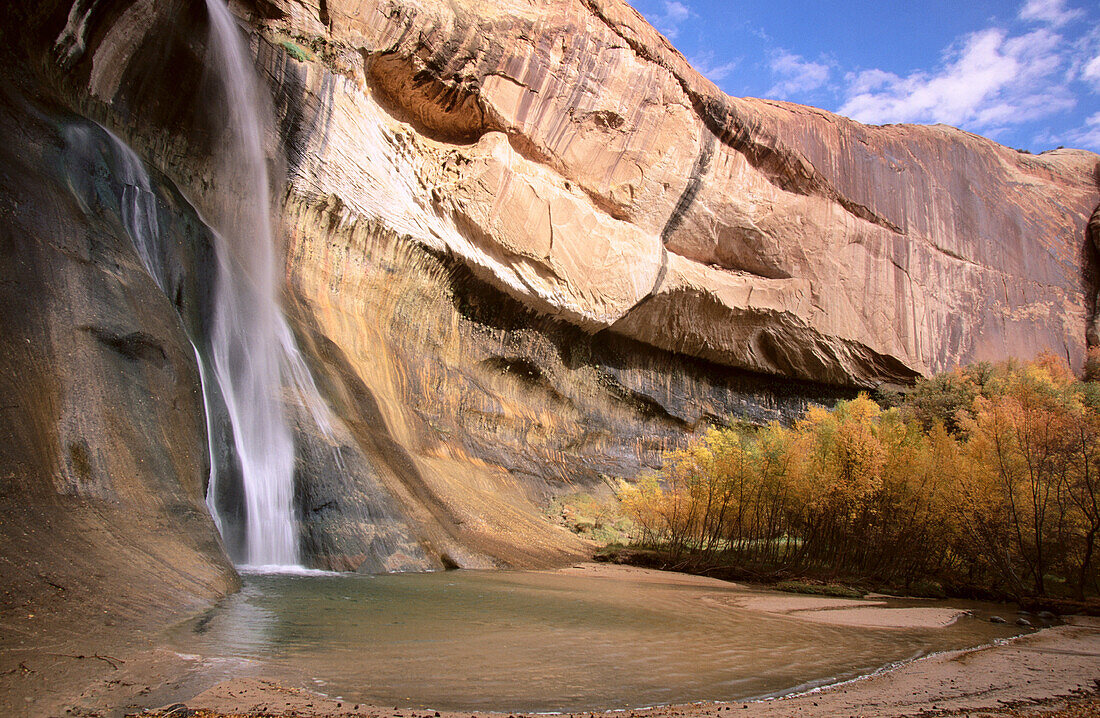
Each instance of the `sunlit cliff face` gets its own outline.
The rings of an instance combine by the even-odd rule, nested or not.
[[[869,385],[1007,353],[1032,354],[1043,344],[1081,363],[1089,292],[1083,223],[1096,206],[1095,155],[1069,152],[1027,157],[949,128],[868,128],[810,108],[723,97],[622,4],[581,2],[531,6],[393,8],[383,3],[325,4],[324,20],[314,24],[292,4],[267,27],[315,46],[314,60],[298,64],[325,131],[302,133],[300,185],[338,197],[352,215],[387,216],[370,187],[396,187],[378,165],[394,167],[410,191],[390,223],[427,246],[443,247],[492,284],[533,308],[594,332],[604,328],[654,345],[739,368],[836,384]],[[325,143],[356,150],[330,163]],[[976,312],[970,295],[996,297]],[[326,84],[324,66],[348,78]]]

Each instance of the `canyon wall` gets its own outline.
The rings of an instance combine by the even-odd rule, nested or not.
[[[1073,149],[1030,156],[947,126],[865,126],[814,108],[723,95],[624,3],[613,0],[250,0],[234,5],[272,99],[268,149],[279,185],[272,188],[286,263],[285,309],[332,417],[332,433],[320,432],[298,397],[286,395],[298,435],[297,502],[304,555],[312,566],[365,571],[553,565],[583,554],[590,546],[545,513],[551,498],[577,492],[606,495],[613,483],[658,465],[660,453],[714,422],[783,420],[807,406],[963,364],[1052,351],[1081,368],[1096,305],[1096,248],[1085,230],[1099,202],[1100,156]],[[112,511],[136,511],[151,521],[191,517],[163,539],[201,564],[202,596],[230,587],[210,521],[200,514],[208,460],[196,366],[186,337],[201,347],[209,290],[202,206],[219,192],[211,139],[229,101],[207,82],[204,4],[179,0],[59,0],[16,7],[4,21],[10,127],[42,127],[35,139],[13,132],[4,195],[5,252],[3,380],[12,384],[6,443],[6,511],[38,491],[51,502],[84,501],[113,526]],[[29,183],[50,160],[20,147],[69,147],[56,124],[102,122],[129,143],[159,178],[166,225],[178,228],[177,289],[165,297],[145,276],[110,209],[85,210],[65,173]],[[51,277],[85,275],[142,293],[80,289]],[[168,507],[103,488],[121,477]],[[124,464],[119,447],[143,447],[158,458]],[[67,401],[113,425],[68,420]],[[65,249],[60,227],[96,249]],[[113,323],[75,315],[73,307],[114,318]],[[214,431],[214,454],[226,454],[227,438]],[[229,475],[223,505],[239,503]]]
[[[195,355],[185,327],[197,321],[204,249],[209,236],[185,201],[164,179],[153,185],[165,238],[164,257],[176,270],[163,293],[137,257],[126,233],[134,196],[125,179],[127,169],[100,128],[53,105],[30,100],[5,82],[0,96],[0,282],[0,678],[0,712],[9,715],[60,715],[62,708],[47,697],[60,686],[111,670],[120,635],[127,641],[205,608],[239,584],[203,500],[209,468],[204,410]],[[187,301],[195,309],[178,313],[174,301]]]
[[[563,2],[418,4],[377,2],[286,3],[268,8],[268,19],[259,21],[274,46],[299,50],[264,64],[299,131],[288,134],[291,192],[338,198],[345,217],[375,217],[422,244],[457,258],[478,277],[533,309],[593,333],[607,332],[728,367],[834,385],[875,386],[973,361],[1054,351],[1081,366],[1094,277],[1084,226],[1097,203],[1097,155],[1069,150],[1030,156],[948,127],[868,127],[810,107],[722,96],[623,3]]]

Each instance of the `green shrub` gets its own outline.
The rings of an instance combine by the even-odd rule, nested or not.
[[[304,49],[295,43],[289,40],[282,40],[279,44],[291,57],[300,62],[305,62],[311,59],[309,53]]]
[[[927,579],[914,581],[908,592],[912,595],[917,597],[943,599],[947,598],[947,594],[942,584],[938,581]]]

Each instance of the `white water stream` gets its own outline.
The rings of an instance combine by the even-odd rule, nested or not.
[[[214,164],[217,187],[207,203],[211,216],[203,220],[214,230],[217,273],[210,333],[206,338],[212,366],[206,364],[196,346],[206,411],[211,468],[207,502],[219,530],[224,532],[228,518],[220,515],[215,501],[224,472],[218,467],[212,422],[211,380],[216,381],[228,413],[241,476],[246,518],[244,555],[234,557],[248,571],[281,571],[301,569],[294,506],[295,441],[284,409],[287,389],[302,401],[322,435],[335,447],[329,413],[301,356],[280,305],[281,273],[273,235],[269,179],[263,142],[267,116],[251,58],[236,22],[223,0],[206,0],[211,24],[208,57],[214,79],[222,85],[227,112]],[[156,195],[144,165],[132,149],[106,129],[115,178],[121,185],[121,219],[144,266],[162,290],[167,289],[166,238],[158,225]],[[90,126],[72,126],[65,133],[69,146],[90,158],[102,140]],[[204,343],[201,337],[191,337],[193,345]],[[335,448],[338,467],[341,463],[339,449]]]
[[[293,437],[285,410],[283,389],[291,389],[308,411],[317,429],[333,448],[337,466],[342,466],[342,457],[332,429],[330,411],[318,391],[281,308],[282,268],[273,233],[269,177],[263,141],[270,118],[246,42],[224,0],[205,0],[210,18],[209,60],[224,89],[229,112],[221,155],[219,197],[222,213],[216,225],[218,276],[211,344],[215,372],[231,418],[236,449],[240,461],[247,516],[245,569],[301,569],[293,504],[295,457]],[[215,495],[216,483],[211,481],[210,496]]]
[[[209,61],[219,82],[223,83],[228,112],[220,158],[218,197],[220,209],[216,218],[218,275],[211,339],[211,349],[215,372],[229,412],[242,473],[246,514],[247,564],[253,566],[285,566],[298,564],[297,534],[293,513],[294,445],[281,398],[284,358],[298,353],[280,310],[278,277],[271,214],[267,166],[263,143],[265,129],[254,67],[235,20],[222,0],[206,0],[210,18]]]

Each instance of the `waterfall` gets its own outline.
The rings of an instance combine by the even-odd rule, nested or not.
[[[270,188],[263,142],[265,126],[255,70],[234,18],[222,0],[206,0],[211,25],[209,48],[211,65],[225,92],[226,106],[224,145],[219,152],[217,216],[213,217],[219,240],[216,244],[218,271],[214,313],[210,341],[215,373],[228,409],[241,470],[246,514],[246,563],[251,566],[285,566],[298,564],[297,534],[293,513],[294,445],[281,398],[283,371],[289,357],[297,357],[297,351],[280,309],[277,265],[270,205]]]
[[[243,552],[232,558],[247,569],[298,567],[297,527],[293,508],[295,447],[284,404],[287,398],[299,398],[317,429],[332,445],[338,468],[343,465],[339,447],[332,431],[332,417],[313,380],[280,307],[281,273],[273,234],[267,162],[263,145],[265,112],[254,69],[235,20],[222,0],[206,0],[211,22],[209,53],[214,77],[224,95],[227,114],[212,162],[217,189],[203,198],[207,216],[200,219],[213,232],[216,273],[211,315],[205,336],[189,336],[199,364],[211,467],[206,501],[222,536],[233,517],[221,516],[215,498],[230,467],[218,466],[213,397],[218,396],[225,406],[241,480],[245,518]],[[71,191],[87,213],[95,213],[96,177],[107,176],[117,185],[120,218],[143,265],[161,290],[170,294],[179,268],[172,263],[168,236],[158,224],[157,192],[142,161],[130,147],[107,129],[90,123],[70,125],[64,130]]]

